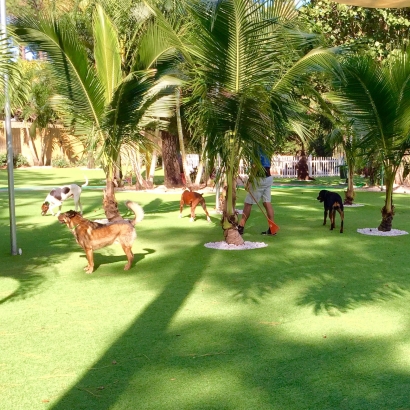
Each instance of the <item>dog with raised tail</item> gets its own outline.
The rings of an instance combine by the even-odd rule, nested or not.
[[[54,209],[58,207],[58,211],[57,215],[60,214],[63,202],[69,198],[73,196],[75,207],[75,212],[79,207],[81,215],[83,213],[82,206],[80,199],[82,188],[88,185],[88,179],[89,178],[85,177],[86,182],[81,186],[74,184],[68,185],[57,188],[50,191],[41,207],[41,215],[45,216],[49,210],[53,216],[57,214],[54,213]]]
[[[190,205],[190,209],[191,213],[190,221],[193,222],[196,216],[195,211],[196,207],[200,204],[205,212],[208,222],[211,222],[211,220],[206,207],[206,202],[201,193],[195,192],[190,189],[186,189],[181,195],[180,206],[180,212],[179,217],[182,218],[182,212],[185,205]]]
[[[126,219],[118,220],[104,224],[83,218],[78,212],[72,210],[62,213],[58,216],[58,220],[61,224],[65,224],[70,229],[74,236],[76,241],[85,251],[88,264],[84,269],[90,275],[94,270],[94,262],[93,251],[110,245],[114,243],[119,243],[127,257],[127,263],[123,270],[129,270],[132,264],[134,257],[132,246],[137,236],[134,226],[144,218],[144,209],[138,204],[128,200],[125,205],[133,212],[135,216],[133,220]]]
[[[335,220],[336,210],[340,214],[341,220],[340,233],[343,233],[344,227],[344,207],[343,202],[341,197],[338,193],[326,190],[321,190],[318,195],[317,200],[324,203],[324,220],[323,225],[327,225],[326,224],[327,215],[329,214],[330,224],[330,230],[333,230],[335,227]]]

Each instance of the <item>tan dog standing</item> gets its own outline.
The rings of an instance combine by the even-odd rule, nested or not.
[[[94,269],[93,251],[107,246],[116,242],[121,245],[127,257],[128,261],[123,270],[129,270],[133,261],[134,256],[132,252],[132,246],[137,236],[134,226],[144,218],[144,212],[141,206],[131,201],[127,201],[126,206],[133,211],[135,216],[134,220],[130,220],[126,219],[105,224],[91,221],[84,218],[77,212],[72,210],[62,213],[58,217],[59,223],[65,223],[72,232],[78,244],[84,249],[87,258],[88,264],[84,269],[87,273],[92,273]]]
[[[186,190],[181,194],[180,207],[180,213],[179,217],[181,218],[184,205],[190,205],[191,211],[191,215],[190,220],[192,223],[195,219],[195,210],[199,203],[205,212],[208,222],[211,222],[206,206],[205,200],[201,194],[197,192],[193,192],[192,190]]]

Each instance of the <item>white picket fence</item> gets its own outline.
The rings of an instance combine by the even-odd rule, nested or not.
[[[326,176],[336,176],[340,174],[340,170],[339,169],[340,165],[344,164],[343,158],[329,157],[317,157],[307,156],[307,161],[309,176],[313,177]],[[271,174],[277,178],[293,178],[297,177],[297,165],[300,159],[298,156],[291,156],[277,155],[272,158],[271,164]],[[247,175],[246,166],[242,160],[240,160],[239,175]]]
[[[338,176],[340,173],[339,167],[344,164],[343,158],[329,157],[316,157],[308,156],[307,161],[309,173],[309,176],[313,177],[328,176]],[[298,156],[291,156],[277,155],[272,158],[271,174],[275,177],[280,178],[293,178],[297,177],[297,165],[300,159]],[[187,154],[186,156],[188,168],[192,171],[199,163],[199,154]],[[239,173],[242,177],[247,175],[247,166],[242,159],[239,166]]]
[[[198,167],[199,163],[199,155],[197,154],[186,154],[186,159],[188,170],[191,174],[194,170],[194,169]]]
[[[340,172],[339,167],[344,164],[343,158],[327,157],[317,157],[307,156],[307,161],[309,176],[313,177],[328,176],[337,176]],[[297,177],[297,165],[301,157],[287,156],[274,156],[272,159],[271,173],[277,177]]]

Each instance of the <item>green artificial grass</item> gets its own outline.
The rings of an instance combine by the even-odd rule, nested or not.
[[[40,207],[48,189],[28,190],[30,186],[49,187],[74,182],[82,184],[84,172],[91,179],[82,196],[85,217],[103,218],[102,189],[92,189],[104,180],[102,170],[15,169],[17,239],[23,255],[11,257],[7,191],[0,189],[0,341],[0,408],[8,410],[21,409],[199,410],[210,409],[224,410],[251,409],[293,410],[306,409],[387,410],[408,408],[410,400],[409,256],[409,236],[377,237],[358,234],[356,229],[379,226],[384,199],[383,192],[357,192],[356,201],[365,206],[345,209],[345,234],[322,225],[323,207],[316,199],[318,189],[294,187],[272,189],[275,220],[282,228],[276,237],[261,237],[260,232],[268,227],[259,209],[254,206],[244,234],[245,241],[265,241],[269,247],[243,251],[225,251],[205,248],[204,243],[224,240],[218,215],[211,212],[212,223],[207,223],[202,209],[197,208],[197,222],[189,223],[189,208],[185,208],[183,218],[179,218],[180,189],[174,193],[158,194],[133,191],[116,193],[122,214],[126,213],[124,202],[127,198],[140,203],[147,214],[136,228],[138,236],[134,245],[135,261],[130,271],[122,270],[127,259],[117,244],[95,252],[96,271],[90,275],[84,274],[85,256],[68,229],[51,216],[40,216]],[[394,194],[396,212],[393,228],[410,231],[410,198],[404,194]],[[205,195],[209,212],[215,207],[215,195],[210,193]],[[7,186],[6,170],[0,170],[0,188]],[[238,208],[242,208],[245,190],[238,189]],[[63,211],[74,207],[70,200],[63,204]]]

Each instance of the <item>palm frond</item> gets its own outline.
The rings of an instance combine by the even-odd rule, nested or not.
[[[11,27],[19,41],[29,45],[37,50],[43,51],[50,62],[58,81],[58,92],[69,105],[70,109],[75,115],[77,133],[86,133],[95,125],[99,126],[105,105],[104,88],[90,63],[85,49],[81,42],[74,26],[68,19],[62,18],[57,20],[52,16],[41,14],[34,19],[29,16],[23,17],[13,20]]]
[[[108,103],[111,99],[115,89],[121,81],[122,79],[120,46],[118,40],[118,33],[102,7],[97,5],[94,16],[94,22],[93,27],[95,44],[94,49],[95,64],[98,76],[105,91],[105,101]]]
[[[0,35],[0,87],[4,88],[7,80],[7,87],[13,88],[13,85],[18,85],[21,80],[20,73],[17,64],[13,60],[14,56],[11,50],[11,39]]]

